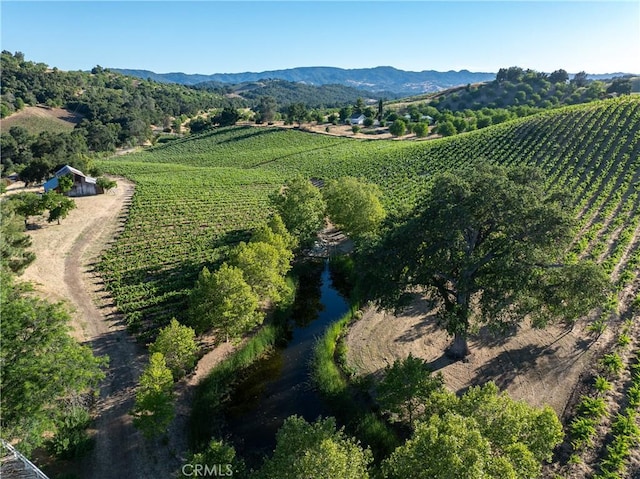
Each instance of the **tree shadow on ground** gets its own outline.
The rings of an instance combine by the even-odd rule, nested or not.
[[[242,127],[235,127],[241,130],[246,130],[246,133],[234,136],[218,142],[219,145],[227,143],[233,143],[260,136],[270,134],[271,134],[276,130],[265,128],[256,128],[249,126],[244,126]]]
[[[441,328],[434,314],[430,314],[412,328],[404,332],[401,336],[398,337],[393,341],[398,342],[406,343],[415,341],[429,334],[432,334],[441,330]],[[392,317],[389,321],[401,321],[404,319],[400,317]]]
[[[503,351],[499,354],[482,365],[480,369],[480,372],[472,382],[470,386],[475,386],[483,384],[488,381],[493,381],[500,389],[504,390],[515,381],[517,377],[521,376],[530,372],[537,367],[537,361],[541,356],[555,354],[560,346],[543,346],[529,345],[517,349],[507,350]]]
[[[431,372],[436,372],[459,361],[458,359],[454,359],[448,356],[445,351],[441,356],[434,360],[427,363],[427,366]]]
[[[393,312],[394,316],[389,317],[391,321],[402,321],[409,317],[422,317],[421,321],[411,329],[406,331],[399,337],[394,342],[410,342],[415,341],[426,335],[434,333],[442,329],[436,316],[437,310],[436,302],[428,299],[419,294],[412,294],[406,301],[405,305],[397,311]]]
[[[507,327],[502,330],[498,331],[487,325],[482,326],[477,333],[470,335],[470,338],[483,347],[502,347],[518,333],[519,327],[515,324]]]

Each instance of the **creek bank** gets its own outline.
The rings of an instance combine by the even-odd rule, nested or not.
[[[247,370],[244,379],[234,388],[225,411],[225,430],[238,452],[250,466],[258,466],[265,455],[270,454],[275,446],[275,434],[287,417],[297,415],[311,422],[322,416],[328,416],[330,412],[321,396],[310,381],[312,353],[317,339],[329,325],[344,315],[349,309],[348,303],[334,287],[327,261],[307,260],[298,266],[299,289],[285,331],[284,344],[279,344],[273,353],[258,360]]]

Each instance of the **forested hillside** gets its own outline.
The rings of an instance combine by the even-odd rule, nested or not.
[[[235,98],[239,106],[248,106],[255,109],[262,97],[268,96],[274,99],[282,108],[294,103],[302,103],[311,108],[333,108],[355,103],[358,98],[368,98],[375,99],[382,98],[391,99],[399,96],[394,93],[385,91],[375,92],[339,84],[313,85],[282,80],[267,79],[255,82],[247,82],[236,84],[226,84],[218,82],[206,82],[195,84],[193,88],[199,90],[206,90],[225,95]]]
[[[518,67],[501,68],[494,81],[484,83],[477,85],[468,85],[455,91],[437,96],[431,105],[441,109],[448,109],[454,111],[461,111],[466,109],[477,110],[484,108],[524,107],[547,108],[560,105],[583,103],[603,98],[608,95],[629,94],[632,90],[632,83],[630,77],[618,77],[605,80],[593,80],[584,72],[580,72],[571,78],[567,72],[561,69],[548,74],[531,70],[524,70]]]
[[[173,118],[184,116],[185,120],[201,111],[226,105],[225,100],[221,95],[204,91],[198,91],[179,85],[167,85],[129,77],[96,67],[90,72],[64,72],[41,63],[28,62],[21,53],[12,54],[3,50],[1,58],[2,84],[1,89],[1,114],[3,118],[28,106],[42,105],[53,108],[65,108],[69,114],[82,117],[72,132],[48,136],[43,142],[72,141],[77,144],[72,153],[84,154],[88,151],[113,151],[117,147],[141,144],[153,138],[151,125],[170,128]],[[30,132],[22,130],[3,132],[3,166],[26,164],[33,158],[45,160],[47,154],[61,154],[53,145],[41,151],[25,153],[30,149],[30,143],[24,136]],[[12,148],[17,141],[20,152],[14,152]]]

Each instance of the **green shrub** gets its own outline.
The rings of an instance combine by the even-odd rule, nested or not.
[[[624,469],[626,460],[629,456],[629,449],[630,445],[628,440],[621,436],[617,436],[607,447],[606,458],[601,463],[602,472],[622,472]]]
[[[91,422],[90,414],[84,408],[78,407],[74,407],[63,419],[52,439],[47,444],[47,448],[52,454],[61,459],[75,459],[84,456],[93,446],[93,440],[89,436],[86,430]]]
[[[594,398],[587,396],[583,396],[580,402],[577,407],[578,415],[583,416],[589,418],[597,419],[605,415],[606,415],[607,406],[603,398],[599,397],[598,398]]]
[[[598,376],[595,378],[595,382],[594,386],[596,390],[600,393],[604,394],[612,389],[612,384],[604,377],[602,376]]]
[[[621,357],[616,353],[610,353],[605,355],[600,361],[601,366],[609,373],[616,376],[622,371],[623,367],[623,363]]]
[[[595,321],[587,327],[587,331],[594,334],[601,335],[605,330],[607,326],[605,319],[601,317]]]
[[[640,428],[636,422],[636,413],[628,410],[625,415],[618,414],[611,427],[612,433],[616,436],[625,436],[636,440],[640,439]]]
[[[592,445],[593,436],[595,435],[595,420],[589,418],[580,417],[573,420],[570,425],[571,444],[576,451],[584,447],[587,447]]]
[[[628,398],[630,407],[636,409],[640,408],[640,384],[633,384],[629,389],[627,393]]]
[[[631,338],[628,333],[623,333],[618,337],[617,342],[618,346],[623,347],[623,348],[630,344],[631,342]]]

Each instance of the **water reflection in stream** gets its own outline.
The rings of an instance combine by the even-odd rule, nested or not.
[[[329,414],[320,396],[310,385],[309,364],[316,338],[322,334],[327,326],[344,315],[349,309],[348,303],[333,286],[327,262],[308,262],[301,273],[296,301],[290,322],[291,334],[287,344],[253,366],[247,378],[235,390],[228,407],[226,418],[228,433],[238,452],[252,465],[257,465],[262,457],[272,452],[275,445],[275,435],[285,419],[291,415],[299,415],[310,421]]]

